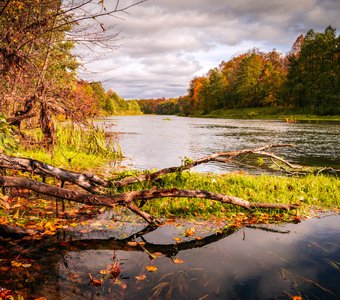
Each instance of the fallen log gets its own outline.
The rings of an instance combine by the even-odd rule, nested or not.
[[[18,177],[0,176],[0,186],[6,188],[15,188],[26,189],[59,199],[65,199],[71,201],[89,205],[99,205],[109,207],[114,207],[116,204],[125,206],[140,216],[150,224],[158,225],[162,222],[149,214],[143,211],[134,204],[137,200],[147,201],[152,199],[169,197],[172,198],[192,198],[209,199],[242,207],[246,209],[264,208],[290,210],[298,207],[297,205],[285,204],[257,203],[247,201],[237,197],[201,190],[183,190],[175,188],[167,189],[161,189],[139,190],[123,193],[111,195],[104,195],[88,194],[78,191],[50,185],[31,179],[23,177]]]
[[[9,169],[32,173],[43,176],[48,177],[53,177],[58,179],[64,182],[70,182],[77,185],[87,191],[93,193],[98,192],[97,186],[108,187],[110,186],[110,182],[107,180],[102,178],[97,175],[89,173],[81,173],[70,171],[50,165],[34,159],[16,157],[3,154],[0,154],[0,168]]]
[[[297,167],[271,153],[265,152],[267,149],[282,147],[294,147],[290,144],[270,144],[262,147],[225,152],[221,152],[210,155],[197,160],[187,160],[181,166],[166,168],[150,173],[146,173],[135,176],[128,177],[120,180],[108,179],[102,178],[96,174],[88,173],[81,173],[70,171],[60,168],[55,167],[37,160],[27,158],[23,158],[0,154],[0,168],[18,170],[24,172],[28,172],[47,177],[53,177],[65,182],[70,182],[77,185],[90,193],[95,193],[100,194],[103,188],[115,187],[118,188],[124,187],[135,183],[155,180],[161,176],[172,173],[179,172],[190,169],[201,164],[213,161],[225,163],[231,162],[240,156],[248,154],[255,154],[261,156],[267,156],[280,161],[291,167]]]

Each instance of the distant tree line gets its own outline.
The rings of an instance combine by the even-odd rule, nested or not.
[[[130,100],[128,101],[124,99],[111,89],[107,91],[104,89],[101,82],[96,82],[78,81],[72,95],[74,105],[83,112],[82,114],[89,117],[99,116],[116,115],[130,115],[143,114],[138,103],[136,100]]]
[[[194,113],[205,114],[217,109],[222,109],[271,106],[276,107],[287,107],[310,113],[323,115],[328,114],[339,114],[340,94],[340,37],[336,35],[336,30],[330,26],[320,33],[310,29],[305,36],[301,35],[297,38],[289,55],[284,55],[275,50],[268,53],[253,49],[226,62],[221,62],[219,67],[211,69],[205,76],[196,77],[191,80],[187,95],[174,99],[154,99],[144,100],[140,102],[143,112],[147,113],[168,114],[181,114],[186,115]]]

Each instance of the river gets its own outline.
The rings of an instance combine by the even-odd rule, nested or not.
[[[180,165],[182,158],[187,157],[195,159],[217,152],[247,148],[251,148],[273,143],[285,143],[294,144],[295,148],[286,148],[276,149],[275,152],[293,163],[340,168],[340,124],[335,122],[309,123],[286,123],[281,121],[263,120],[243,120],[194,118],[171,116],[147,116],[124,116],[110,117],[98,120],[97,124],[107,132],[108,136],[118,142],[126,159],[124,160],[123,165],[138,169],[147,169],[162,168]],[[244,167],[210,163],[203,165],[197,166],[195,170],[200,171],[223,172],[239,169]]]

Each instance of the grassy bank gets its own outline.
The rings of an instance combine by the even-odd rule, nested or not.
[[[39,143],[42,139],[41,131],[37,130],[26,132],[37,143],[32,145],[23,145],[19,146],[17,155],[40,160],[46,163],[59,167],[76,170],[97,170],[107,166],[108,163],[114,163],[121,160],[123,155],[118,144],[111,140],[107,142],[105,133],[102,129],[94,128],[86,128],[79,125],[71,124],[64,122],[66,123],[57,123],[57,130],[55,150],[53,156],[41,147]]]
[[[299,204],[298,215],[309,215],[319,210],[336,210],[340,209],[340,180],[334,177],[309,175],[304,177],[289,177],[270,175],[261,175],[261,176],[241,174],[208,174],[200,173],[184,172],[180,174],[174,174],[165,176],[158,187],[170,188],[174,187],[182,189],[198,189],[211,191],[234,196],[253,202],[262,202],[286,204]],[[230,205],[209,200],[177,198],[168,198],[149,201],[143,208],[153,215],[160,217],[170,217],[201,218],[205,219],[216,218],[231,219],[237,214],[241,213],[250,216],[256,216],[281,219],[286,220],[296,217],[296,211],[284,213],[282,211],[270,210],[265,211],[261,210],[249,213],[243,209]],[[153,187],[148,183],[134,185],[134,189],[147,189]]]
[[[305,113],[304,111],[298,111],[290,109],[277,107],[263,107],[259,108],[250,108],[228,109],[223,109],[215,110],[206,115],[200,114],[194,114],[191,116],[200,117],[218,118],[239,119],[270,119],[288,121],[335,121],[340,122],[340,116],[336,115],[322,116]]]

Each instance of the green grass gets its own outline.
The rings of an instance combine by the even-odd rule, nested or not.
[[[262,202],[286,204],[300,204],[299,214],[306,215],[317,210],[331,210],[340,208],[340,180],[334,177],[310,175],[303,177],[288,177],[268,175],[264,175],[258,176],[254,175],[228,174],[223,175],[182,172],[184,173],[168,175],[163,178],[162,182],[157,184],[159,187],[170,188],[174,187],[182,189],[199,189],[231,195],[253,202]],[[198,199],[174,198],[165,198],[150,201],[142,208],[150,213],[159,217],[168,217],[172,216],[188,218],[198,218],[209,219],[213,217],[222,218],[226,219],[231,218],[234,214],[245,213],[244,209],[210,200]],[[296,210],[282,215],[283,211],[273,210],[261,210],[262,216],[264,211],[273,217],[279,213],[285,219],[295,216]],[[136,184],[133,188],[144,189],[152,187],[148,182],[141,184]],[[260,210],[251,213],[251,215],[258,214]]]
[[[108,163],[114,163],[121,160],[123,156],[119,145],[115,143],[111,140],[107,143],[105,133],[103,130],[94,128],[86,128],[79,125],[64,123],[57,123],[57,129],[55,150],[53,156],[49,153],[38,144],[31,147],[20,146],[17,154],[22,156],[40,160],[46,163],[59,167],[76,170],[94,170],[106,167]],[[36,130],[27,133],[36,141],[41,141],[42,137],[41,131]]]
[[[278,107],[264,107],[260,108],[249,108],[227,109],[223,109],[215,110],[205,115],[198,114],[192,116],[201,117],[219,118],[242,119],[269,119],[282,120],[309,121],[340,121],[340,116],[338,115],[321,116],[317,115],[309,114],[302,111],[298,111],[286,108]]]

